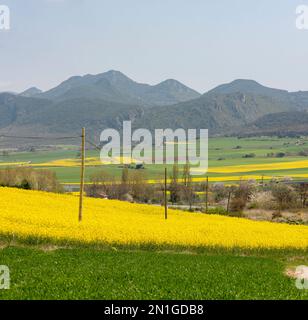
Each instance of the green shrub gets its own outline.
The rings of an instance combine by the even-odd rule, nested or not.
[[[208,208],[207,212],[205,213],[209,214],[224,215],[229,215],[226,209],[223,207],[217,206],[219,207]]]
[[[207,212],[205,213],[210,214],[221,215],[225,216],[236,217],[241,217],[242,215],[242,213],[240,212],[229,212],[223,207],[219,206],[217,207],[209,208]]]
[[[246,154],[241,157],[243,158],[252,158],[256,157],[256,154],[254,153],[248,153],[250,154]]]

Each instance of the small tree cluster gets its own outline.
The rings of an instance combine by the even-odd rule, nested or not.
[[[154,191],[151,185],[147,184],[146,177],[143,172],[137,171],[130,172],[126,166],[122,169],[121,181],[117,181],[115,177],[111,175],[104,171],[97,172],[90,177],[91,184],[88,186],[86,188],[87,195],[93,197],[107,197],[111,199],[116,199],[128,201],[135,201],[147,203],[154,197]]]
[[[273,199],[275,203],[277,206],[278,212],[279,212],[284,209],[293,208],[291,207],[296,207],[297,198],[297,194],[296,193],[292,187],[281,183],[280,183],[273,186],[271,191],[272,193]]]
[[[246,182],[241,182],[238,186],[233,188],[232,192],[232,196],[230,204],[230,210],[233,212],[241,212],[246,206],[248,202],[251,198],[255,190],[255,188],[254,184]]]
[[[211,190],[213,194],[213,198],[216,203],[218,203],[222,201],[228,197],[228,190],[223,183],[216,183],[212,186]]]
[[[0,171],[0,186],[7,187],[13,187],[25,189],[39,190],[43,191],[54,192],[61,192],[63,191],[62,187],[58,181],[55,173],[49,170],[35,170],[31,168],[8,168]]]

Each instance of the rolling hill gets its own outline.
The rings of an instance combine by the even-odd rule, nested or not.
[[[34,136],[39,135],[56,137],[60,135],[79,135],[81,127],[86,127],[89,135],[97,137],[103,128],[110,127],[120,129],[123,120],[133,120],[142,115],[145,110],[140,106],[124,104],[97,99],[81,98],[70,99],[61,101],[55,101],[39,98],[31,98],[9,94],[0,94],[0,133],[4,134]]]
[[[285,112],[270,114],[265,115],[234,133],[235,134],[240,134],[245,136],[268,135],[287,136],[291,136],[306,135],[308,132],[308,112],[302,111],[292,111],[290,112]]]
[[[254,94],[259,95],[272,97],[274,98],[287,99],[289,92],[285,90],[275,89],[264,86],[253,80],[238,79],[229,83],[220,85],[213,89],[208,92],[208,94],[229,94],[237,92]]]

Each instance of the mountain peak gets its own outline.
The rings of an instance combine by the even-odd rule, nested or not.
[[[260,83],[254,80],[250,79],[237,79],[233,80],[230,84],[243,84],[257,86],[263,86]]]
[[[121,81],[128,82],[134,82],[134,81],[121,72],[116,70],[110,70],[104,73],[100,73],[102,74],[97,75],[97,77],[102,78],[104,78],[110,81],[110,83],[116,83]]]
[[[194,90],[188,87],[182,83],[177,80],[173,79],[167,79],[163,81],[155,86],[154,87],[162,89],[163,88],[172,90],[177,90],[189,92],[192,96],[191,99],[195,98],[201,95],[201,94]]]
[[[113,76],[117,76],[122,75],[120,76],[125,76],[123,73],[117,70],[112,69],[110,70],[105,72],[104,74]]]
[[[33,97],[40,94],[41,92],[42,94],[42,90],[41,90],[36,87],[32,87],[28,89],[19,94],[20,96],[29,97]]]
[[[182,83],[174,79],[167,79],[165,80],[158,84],[158,85],[163,86],[161,85],[172,86],[185,86]]]
[[[257,94],[273,96],[282,95],[289,93],[285,90],[275,89],[264,86],[256,81],[255,80],[245,79],[237,79],[233,81],[232,82],[220,85],[213,89],[208,92],[209,93],[220,94],[229,94],[238,92],[243,93]]]

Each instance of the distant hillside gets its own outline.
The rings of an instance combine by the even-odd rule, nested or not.
[[[41,110],[45,110],[51,107],[52,103],[50,101],[42,99],[25,97],[19,95],[15,95],[8,93],[2,93],[0,96],[0,129],[7,129],[13,125],[17,126],[24,125],[29,123],[33,123],[34,116],[37,112]]]
[[[234,132],[234,134],[247,135],[251,136],[256,135],[272,135],[285,136],[304,135],[308,135],[308,112],[293,111],[291,112],[284,112],[272,114],[268,114],[262,117],[251,123],[247,126],[245,126],[238,132]]]
[[[135,125],[153,129],[156,128],[209,128],[211,134],[228,134],[232,128],[246,124],[251,122],[266,114],[285,111],[289,111],[290,105],[268,96],[246,93],[240,93],[240,92],[224,94],[216,94],[212,92],[204,95],[197,99],[166,107],[158,107],[145,110],[145,114]]]
[[[139,106],[123,104],[103,100],[82,98],[62,101],[53,101],[45,99],[31,98],[6,94],[0,94],[0,133],[8,133],[16,135],[44,135],[52,135],[56,136],[65,133],[65,135],[79,135],[82,127],[86,127],[89,135],[98,137],[102,129],[110,127],[120,129],[124,120],[129,120],[134,121],[135,117],[140,117],[143,113],[143,108]]]
[[[302,110],[308,110],[308,91],[289,92],[285,90],[275,89],[264,86],[253,80],[248,80],[238,79],[226,84],[221,85],[209,91],[207,94],[229,94],[238,92],[246,94],[252,94],[262,96],[270,97],[284,104],[288,104],[290,110],[295,110],[293,109]]]

